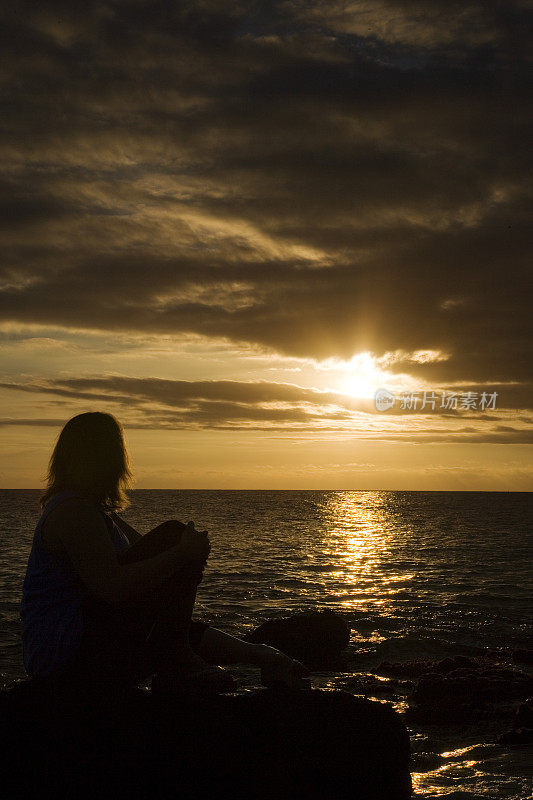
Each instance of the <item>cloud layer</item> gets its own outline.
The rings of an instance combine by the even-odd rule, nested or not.
[[[364,441],[429,443],[504,444],[533,444],[533,432],[530,416],[516,416],[515,410],[498,409],[482,411],[478,408],[467,410],[458,405],[456,410],[440,409],[439,397],[434,407],[402,408],[399,399],[394,409],[385,413],[377,412],[373,400],[356,399],[341,393],[311,389],[294,384],[263,381],[191,381],[109,376],[97,378],[58,379],[31,383],[0,383],[0,390],[47,397],[50,417],[0,418],[0,425],[61,426],[64,422],[52,416],[58,397],[64,405],[65,414],[72,415],[88,409],[106,408],[118,415],[128,429],[258,431],[268,436],[279,433],[302,436],[339,435]]]
[[[438,382],[527,381],[531,379],[528,226],[527,148],[528,100],[523,33],[528,6],[522,2],[334,2],[224,3],[207,0],[199,2],[20,3],[4,11],[1,78],[6,96],[1,151],[5,177],[1,185],[4,253],[0,274],[0,321],[72,330],[174,335],[190,333],[297,357],[346,358],[366,349],[379,357],[388,352],[428,349],[450,354],[446,360],[411,364],[411,373]]]

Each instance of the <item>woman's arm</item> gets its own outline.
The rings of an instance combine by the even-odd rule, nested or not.
[[[253,665],[261,667],[261,680],[264,685],[281,684],[291,688],[310,689],[311,687],[308,669],[300,662],[293,659],[275,648],[262,644],[253,644],[232,636],[209,625],[203,634],[199,644],[198,653],[207,662],[213,664],[229,664],[240,663]]]
[[[210,549],[207,535],[190,529],[184,531],[180,543],[151,558],[124,564],[119,563],[116,552],[112,545],[104,520],[99,512],[87,502],[78,498],[73,498],[65,501],[50,513],[47,526],[62,543],[73,566],[91,592],[100,599],[109,602],[149,599],[172,573],[188,562],[198,560],[205,561]]]
[[[127,537],[130,543],[133,544],[143,538],[141,534],[135,529],[121,518],[116,512],[111,512],[110,515],[111,518],[123,532]]]

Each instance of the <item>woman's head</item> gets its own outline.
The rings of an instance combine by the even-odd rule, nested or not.
[[[64,489],[73,489],[78,490],[91,497],[96,503],[109,510],[125,508],[129,503],[125,492],[131,482],[132,474],[121,424],[111,414],[99,412],[86,412],[73,417],[65,425],[58,438],[50,459],[47,477],[47,487],[40,500],[43,506],[53,494]]]

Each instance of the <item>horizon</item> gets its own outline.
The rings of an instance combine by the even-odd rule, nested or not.
[[[177,492],[181,491],[216,492],[290,492],[382,492],[445,493],[530,493],[530,490],[499,490],[481,489],[400,489],[396,488],[386,489],[338,488],[289,488],[285,487],[269,488],[193,487],[155,487],[151,488],[143,487],[137,487],[127,491],[132,492],[140,491],[149,492]],[[41,492],[45,489],[38,487],[0,487],[0,491],[24,491]]]

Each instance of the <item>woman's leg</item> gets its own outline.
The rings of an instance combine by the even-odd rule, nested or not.
[[[179,619],[188,621],[186,638],[175,630],[174,638],[183,657],[192,644],[195,651],[204,662],[217,665],[241,663],[261,667],[262,677],[267,683],[273,681],[296,687],[307,686],[308,671],[301,663],[290,658],[274,648],[250,643],[200,622],[193,622],[189,629],[196,593],[196,587],[201,580],[204,564],[194,566],[191,578],[191,590],[188,594],[178,591],[178,596],[168,605],[173,614],[176,608],[181,609],[180,614],[175,614],[173,618],[179,625]],[[136,560],[140,557],[148,557],[179,542],[184,524],[170,521],[160,525],[137,542],[126,553],[126,560]],[[163,627],[162,647],[168,653],[168,628]],[[180,581],[172,579],[168,588],[171,599],[176,588],[180,586]]]
[[[152,557],[165,550],[179,543],[183,530],[186,526],[182,523],[176,520],[169,520],[157,526],[128,548],[127,550],[120,554],[119,559],[127,563],[141,560]]]
[[[192,643],[196,652],[203,633],[208,626],[204,623],[195,622],[191,633],[191,620],[196,598],[197,585],[202,581],[205,562],[191,562],[175,572],[171,577],[166,580],[154,599],[120,604],[122,615],[135,628],[140,625],[145,638],[158,663],[171,665],[182,662],[198,662],[199,658],[193,656]],[[179,543],[185,525],[176,521],[167,521],[156,527],[118,557],[121,562],[128,563],[149,558]],[[149,623],[149,630],[146,632],[146,619]]]
[[[99,685],[117,686],[135,685],[158,670],[166,670],[181,662],[191,660],[191,639],[196,653],[207,625],[196,620],[191,627],[191,616],[195,600],[197,586],[202,577],[203,564],[191,564],[179,570],[165,582],[155,597],[149,600],[108,603],[88,594],[83,605],[83,638],[76,655],[55,674],[63,682],[68,679],[72,685],[87,686],[95,682]],[[179,542],[182,526],[178,523],[168,522],[160,525],[120,555],[119,560],[124,563],[149,558]]]
[[[245,641],[210,626],[204,632],[198,646],[198,651],[201,657],[210,663],[220,665],[237,663],[262,666],[263,646]]]
[[[191,619],[195,602],[197,586],[201,582],[206,561],[192,563],[178,571],[166,581],[155,602],[153,621],[147,640],[147,646],[152,654],[157,673],[156,686],[159,691],[189,688],[204,691],[227,691],[233,688],[233,679],[221,669],[211,667],[201,656],[200,652],[204,636],[210,628],[206,623]],[[158,526],[140,539],[121,556],[120,560],[127,562],[148,558],[179,543],[184,527],[183,523],[168,521]]]
[[[197,620],[191,621],[197,587],[202,578],[205,562],[190,564],[176,571],[162,586],[156,597],[149,600],[108,603],[88,594],[83,604],[83,637],[79,648],[70,660],[54,671],[47,682],[59,698],[68,696],[81,697],[102,696],[119,697],[124,689],[147,679],[156,672],[163,676],[177,671],[192,672],[207,668],[208,664],[198,655],[201,642],[208,625]],[[148,558],[178,543],[184,526],[170,520],[160,525],[120,555],[118,559],[124,563]]]
[[[283,685],[293,688],[310,688],[308,669],[302,664],[276,649],[263,644],[250,643],[230,635],[210,626],[203,635],[199,645],[199,655],[209,663],[222,665],[237,663],[248,664],[260,667],[261,671],[261,680],[266,685]]]

